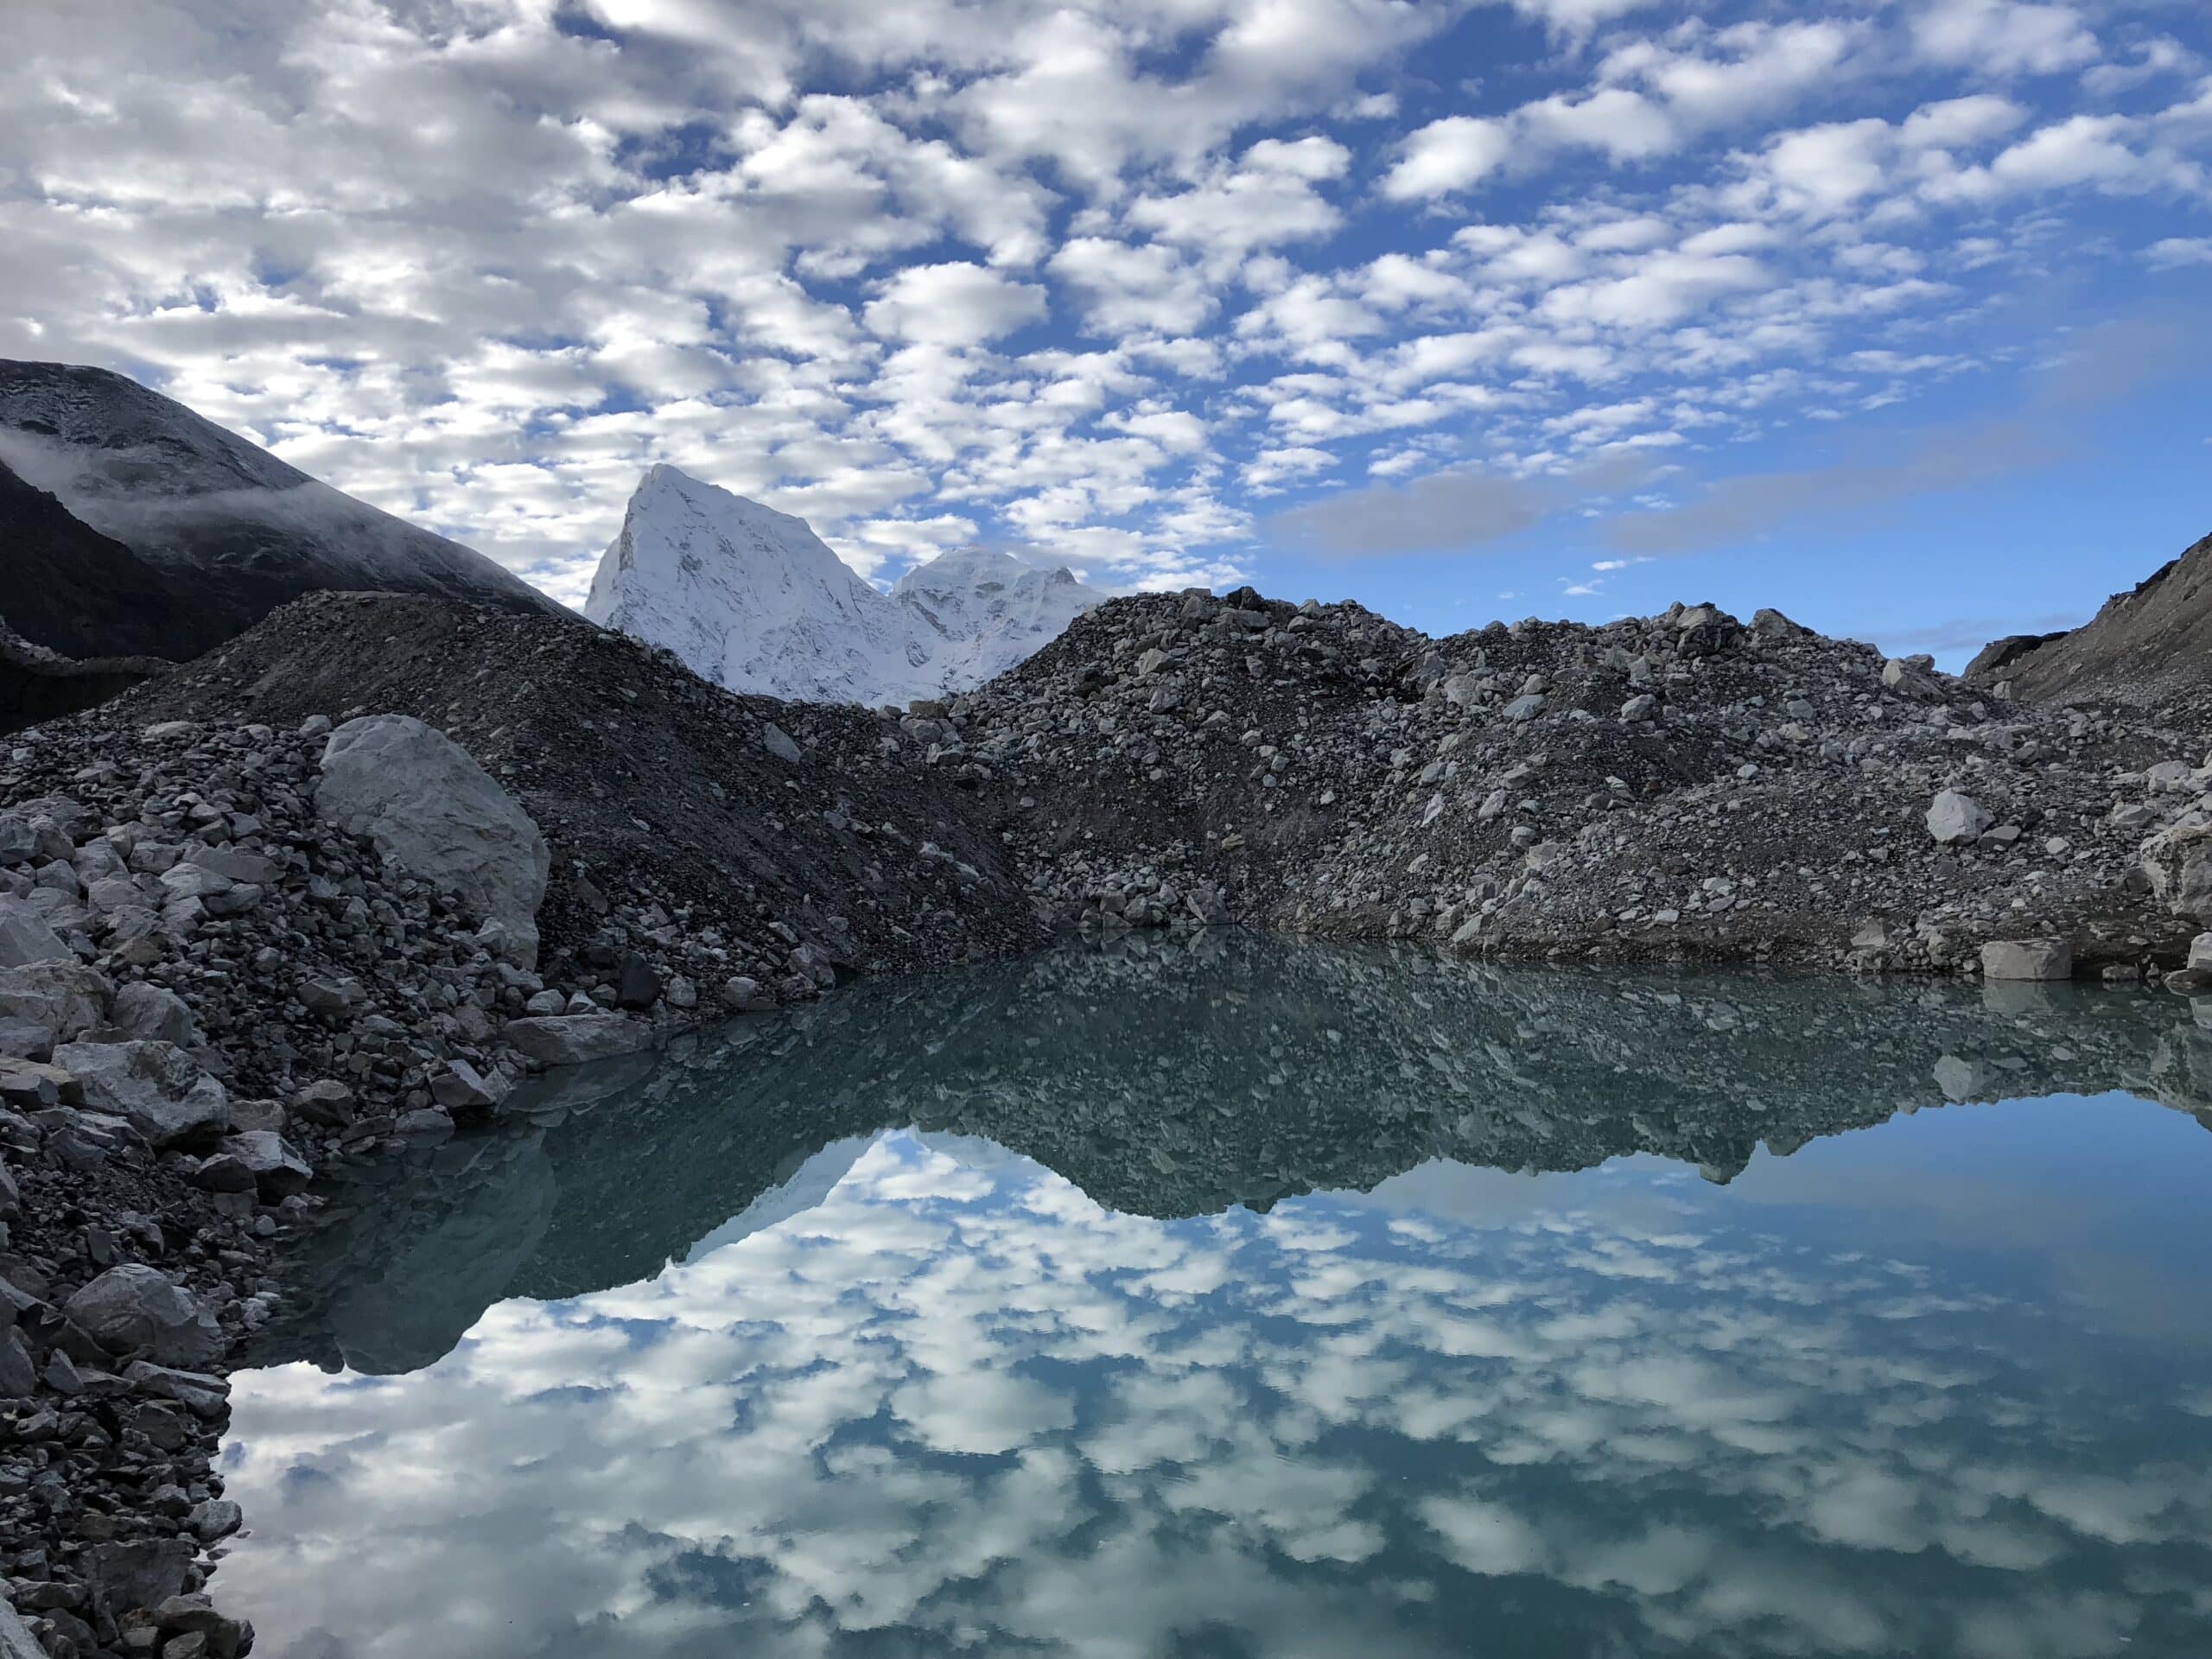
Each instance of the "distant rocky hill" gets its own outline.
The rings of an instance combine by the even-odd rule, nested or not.
[[[29,639],[73,657],[149,654],[181,661],[238,633],[288,599],[324,589],[416,592],[550,615],[556,604],[485,556],[348,497],[178,404],[119,374],[73,365],[0,360],[0,617]]]
[[[1978,964],[1984,942],[2045,936],[2069,940],[2076,965],[2135,972],[2148,955],[2176,953],[2195,929],[2196,808],[2212,785],[2202,726],[2005,702],[1927,665],[1814,633],[1770,611],[1745,624],[1707,604],[1598,626],[1528,621],[1433,639],[1349,604],[1293,606],[1246,591],[1128,597],[1098,608],[1018,670],[904,729],[975,788],[1003,791],[1006,844],[1033,887],[1101,929],[1141,924],[1203,883],[1223,887],[1235,912],[1294,932],[1416,938],[1484,957],[1765,959],[1937,970]]]
[[[2202,690],[2212,683],[2212,537],[2206,537],[2128,592],[2113,595],[2090,622],[2071,631],[1999,639],[1983,649],[1965,671],[1969,680],[2005,688],[2005,695],[2022,699],[2108,699],[2144,704]]]
[[[987,549],[954,551],[908,572],[887,597],[845,565],[805,523],[663,465],[650,468],[630,499],[620,532],[602,557],[585,609],[590,620],[673,652],[701,677],[728,690],[802,701],[900,704],[978,685],[1040,648],[1103,596],[1062,569],[1046,571]]]
[[[520,615],[408,595],[317,594],[284,607],[245,634],[92,716],[86,728],[127,735],[162,719],[292,726],[316,713],[410,714],[448,734],[518,796],[553,849],[553,866],[539,919],[549,961],[569,959],[619,938],[652,956],[662,974],[709,985],[750,975],[782,998],[808,995],[846,974],[992,957],[1039,943],[1044,930],[958,781],[883,752],[884,719],[858,707],[733,696],[699,679],[670,654],[572,615]]]

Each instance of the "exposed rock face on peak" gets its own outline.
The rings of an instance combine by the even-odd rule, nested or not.
[[[2128,592],[2113,595],[2090,622],[2073,630],[2037,636],[2011,636],[1991,643],[1967,665],[1967,678],[2009,689],[2008,695],[2021,699],[2101,699],[2138,703],[2156,702],[2212,685],[2212,537],[2206,537]]]
[[[631,499],[620,532],[602,557],[585,610],[592,620],[671,652],[696,674],[728,690],[810,702],[899,703],[977,685],[1039,649],[1103,596],[1064,570],[1045,571],[989,550],[961,550],[911,571],[888,597],[855,574],[803,521],[662,465],[649,469]]]
[[[283,601],[316,589],[411,591],[539,613],[557,611],[556,604],[485,556],[343,494],[180,404],[121,375],[79,365],[0,360],[0,461],[10,475],[0,483],[0,614],[30,640],[73,656],[148,655],[188,659],[240,632]],[[58,564],[67,578],[58,590],[31,601],[24,585]]]

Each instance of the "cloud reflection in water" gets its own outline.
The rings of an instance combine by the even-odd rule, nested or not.
[[[288,1364],[238,1377],[228,1474],[254,1529],[221,1571],[222,1591],[282,1656],[990,1654],[1945,1655],[2046,1659],[2212,1647],[2212,1422],[2183,1347],[2097,1332],[1932,1222],[1893,1260],[1863,1198],[1824,1210],[1796,1192],[1761,1199],[1759,1164],[1730,1190],[1643,1156],[1580,1174],[1518,1178],[1432,1163],[1365,1197],[1326,1194],[1178,1221],[1109,1211],[1044,1166],[969,1136],[895,1129],[825,1147],[784,1185],[816,1200],[637,1283],[559,1300],[496,1302],[452,1353],[412,1375],[372,1377]],[[1926,1118],[1801,1151],[1787,1167],[1802,1186],[1835,1147],[1839,1177],[1910,1151]],[[2176,1114],[2118,1103],[2139,1151],[2204,1162],[2202,1129]],[[2113,1133],[2078,1101],[2030,1107],[2044,1147]],[[1995,1116],[1947,1133],[2018,1136]]]

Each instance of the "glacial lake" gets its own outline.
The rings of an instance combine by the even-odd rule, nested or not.
[[[289,1301],[235,1386],[224,1472],[248,1520],[213,1583],[274,1659],[733,1659],[733,1656],[1493,1656],[1548,1659],[1789,1655],[2049,1659],[2212,1654],[2212,1041],[2183,999],[2142,990],[1484,967],[1218,937],[867,986],[534,1090],[529,1120],[357,1173],[294,1256]]]

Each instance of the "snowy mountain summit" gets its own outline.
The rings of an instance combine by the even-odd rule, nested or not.
[[[661,464],[647,471],[628,504],[621,530],[601,559],[584,611],[592,620],[672,652],[697,674],[733,690],[803,701],[899,703],[977,686],[1036,652],[1103,596],[1063,569],[1046,571],[986,549],[955,551],[910,571],[887,596],[849,569],[806,524]]]

